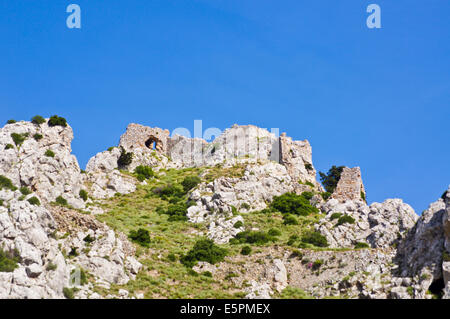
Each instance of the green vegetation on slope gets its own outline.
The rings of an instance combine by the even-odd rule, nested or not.
[[[318,233],[314,231],[314,225],[324,216],[308,202],[311,194],[281,196],[271,208],[256,212],[240,213],[237,208],[233,209],[234,215],[241,215],[245,221],[234,226],[245,230],[225,245],[217,245],[203,238],[208,231],[205,224],[194,224],[187,222],[186,214],[189,192],[201,181],[208,182],[221,176],[236,177],[242,176],[245,166],[223,168],[219,166],[212,167],[159,170],[152,178],[148,179],[146,185],[139,185],[134,193],[123,195],[117,194],[112,199],[99,203],[107,213],[95,216],[113,229],[128,235],[136,244],[136,254],[138,259],[144,266],[135,279],[123,286],[113,285],[110,292],[97,287],[97,291],[102,294],[115,293],[121,288],[127,289],[131,293],[144,293],[145,298],[243,298],[242,286],[237,287],[229,280],[221,281],[207,273],[198,274],[190,268],[198,261],[206,261],[213,263],[225,262],[235,264],[239,258],[251,258],[252,255],[275,246],[282,247],[294,251],[299,249],[328,250],[326,240]],[[295,298],[309,297],[296,288],[290,288],[281,295],[276,297]],[[296,219],[295,225],[284,222],[287,215]]]

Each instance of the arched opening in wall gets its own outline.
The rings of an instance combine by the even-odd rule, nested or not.
[[[157,144],[157,140],[153,138],[149,138],[145,143],[146,147],[152,150],[156,150]]]
[[[431,293],[438,298],[442,298],[445,285],[443,278],[438,278],[432,282],[428,289],[430,293]]]

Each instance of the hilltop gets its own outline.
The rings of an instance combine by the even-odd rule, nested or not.
[[[450,191],[446,190],[420,217],[402,199],[387,199],[381,203],[367,204],[361,169],[357,167],[332,167],[329,172],[319,174],[322,184],[316,179],[317,173],[312,160],[312,148],[308,140],[296,141],[284,134],[280,136],[252,125],[234,125],[209,143],[202,139],[171,135],[168,130],[131,124],[120,138],[118,144],[92,157],[84,170],[80,169],[77,159],[71,152],[72,129],[65,119],[55,116],[47,119],[37,116],[31,121],[10,122],[0,129],[0,298],[374,298],[421,298],[450,298]]]

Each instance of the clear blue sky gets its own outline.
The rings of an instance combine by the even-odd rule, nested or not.
[[[28,119],[37,114],[48,116],[56,114],[66,117],[75,131],[73,150],[83,168],[91,156],[117,143],[129,122],[172,129],[179,127],[193,128],[194,119],[202,119],[204,127],[226,128],[235,123],[278,128],[296,139],[309,139],[313,148],[313,160],[317,170],[326,171],[332,165],[361,166],[369,202],[401,197],[419,213],[440,196],[450,183],[449,163],[450,75],[450,0],[343,1],[189,0],[128,1],[54,0],[49,1],[0,0],[0,121]],[[82,11],[82,30],[71,30],[66,27],[66,7],[71,3],[80,4]],[[371,30],[366,27],[366,7],[371,3],[380,4],[382,11],[382,30]]]

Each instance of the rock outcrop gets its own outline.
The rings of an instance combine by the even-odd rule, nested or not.
[[[283,134],[279,137],[268,131],[252,125],[230,127],[209,143],[202,139],[170,134],[168,130],[130,124],[117,145],[90,158],[85,172],[81,172],[77,160],[71,153],[72,128],[64,125],[49,126],[47,121],[41,124],[22,122],[9,124],[0,129],[0,173],[4,185],[0,185],[0,246],[2,257],[7,256],[15,266],[0,273],[0,298],[66,298],[71,291],[75,298],[144,298],[143,291],[130,292],[123,289],[128,282],[137,278],[143,266],[136,255],[135,245],[129,242],[126,234],[113,230],[98,220],[106,220],[114,215],[94,216],[110,213],[109,197],[145,190],[150,199],[138,204],[160,203],[166,200],[155,196],[148,182],[173,181],[168,168],[186,168],[181,173],[203,171],[199,175],[203,180],[186,194],[187,190],[181,195],[183,200],[189,198],[186,215],[189,223],[185,236],[205,235],[217,244],[224,244],[244,230],[260,231],[259,225],[245,225],[247,214],[266,209],[274,197],[289,192],[300,194],[306,191],[311,204],[321,211],[312,216],[297,217],[302,223],[280,227],[300,227],[293,233],[303,235],[305,231],[315,230],[325,236],[330,248],[347,248],[333,250],[304,248],[296,249],[290,244],[261,245],[249,255],[233,255],[214,265],[204,262],[197,262],[192,270],[222,280],[230,280],[248,298],[272,298],[282,295],[287,287],[297,293],[304,291],[312,297],[346,296],[350,298],[431,298],[431,293],[450,299],[450,189],[419,217],[410,206],[398,198],[368,205],[359,167],[343,169],[335,190],[327,202],[322,199],[322,186],[316,181],[316,171],[312,162],[312,150],[308,141],[295,141]],[[148,166],[168,179],[139,182],[132,173],[138,165]],[[152,246],[143,254],[164,262],[166,246],[160,250]],[[131,227],[159,226],[160,219],[153,225],[147,220],[153,208]],[[119,159],[124,152],[133,152],[131,164],[118,168]],[[280,213],[266,210],[265,221],[281,224]],[[112,285],[119,285],[116,295],[107,292]],[[148,274],[158,276],[158,270],[147,267]],[[178,262],[175,254],[167,254],[168,261]],[[165,204],[179,203],[179,197],[167,200]],[[152,235],[152,244],[166,239]],[[52,203],[60,196],[68,203]],[[119,197],[120,205],[127,205],[127,200]],[[5,185],[11,179],[12,187]]]
[[[12,180],[15,185],[26,186],[38,194],[43,202],[52,202],[59,196],[65,198],[74,208],[84,208],[84,202],[79,196],[79,192],[83,187],[83,183],[78,162],[75,156],[71,154],[71,142],[73,138],[73,132],[71,126],[49,126],[46,122],[39,125],[24,121],[10,124],[0,129],[0,174],[5,176]]]
[[[244,229],[242,228],[235,228],[234,224],[239,221],[243,221],[241,216],[232,216],[238,210],[245,213],[264,209],[274,196],[278,196],[286,192],[294,190],[293,183],[284,166],[273,162],[267,162],[260,165],[250,164],[246,167],[242,177],[221,177],[209,183],[201,183],[197,189],[193,191],[189,198],[197,204],[188,208],[187,216],[192,223],[209,223],[209,228],[208,237],[215,240],[218,243],[226,243],[231,238]]]
[[[354,201],[346,201],[341,203],[336,199],[331,199],[322,205],[321,210],[327,215],[314,227],[326,237],[331,247],[353,247],[359,243],[369,244],[372,248],[385,248],[398,244],[401,239],[405,237],[408,232],[414,225],[418,217],[410,206],[404,203],[399,199],[389,199],[382,203],[374,203],[369,206],[360,200]]]
[[[396,259],[399,264],[399,272],[401,276],[423,278],[421,285],[423,293],[417,297],[422,298],[427,289],[432,290],[437,287],[445,289],[445,297],[449,298],[448,292],[450,283],[449,279],[449,242],[450,238],[448,230],[449,225],[450,187],[439,200],[431,204],[428,209],[424,211],[417,223],[410,231],[407,237],[399,246]]]
[[[42,298],[63,298],[63,288],[67,285],[70,273],[70,269],[58,247],[58,241],[52,237],[57,226],[50,212],[43,207],[32,205],[26,200],[20,200],[21,195],[20,191],[10,191],[0,190],[0,198],[4,203],[0,210],[0,249],[17,257],[19,262],[16,269],[12,272],[6,272],[0,273],[0,299],[11,298],[37,299]]]

